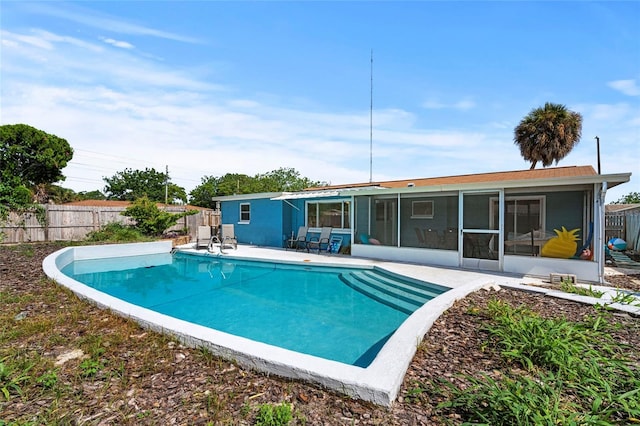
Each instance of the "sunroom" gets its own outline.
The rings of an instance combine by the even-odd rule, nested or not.
[[[546,275],[551,273],[574,274],[581,280],[601,281],[604,261],[603,244],[603,207],[606,188],[628,181],[630,174],[598,176],[590,166],[566,175],[545,177],[545,173],[533,173],[526,180],[516,171],[488,181],[478,174],[476,181],[456,182],[453,177],[450,182],[411,184],[404,188],[392,188],[360,191],[353,199],[354,223],[354,235],[351,253],[357,256],[523,274]]]

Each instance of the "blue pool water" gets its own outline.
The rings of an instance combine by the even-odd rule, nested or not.
[[[411,313],[432,298],[444,292],[449,288],[415,280],[405,279],[372,269],[297,265],[204,256],[177,253],[134,257],[74,261],[61,270],[64,274],[91,287],[120,299],[157,312],[224,332],[291,350],[361,367],[368,366],[389,337]]]

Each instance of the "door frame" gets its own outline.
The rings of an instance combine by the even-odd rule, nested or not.
[[[502,272],[504,268],[504,217],[505,197],[503,188],[494,190],[468,190],[459,192],[459,215],[458,222],[460,227],[458,234],[458,258],[459,266],[463,268],[498,271]],[[464,223],[464,201],[465,195],[478,195],[485,194],[490,195],[489,199],[489,203],[486,207],[488,216],[491,211],[491,198],[497,195],[499,200],[499,211],[497,229],[488,229],[489,225],[485,228],[465,228]],[[481,234],[493,234],[498,240],[498,260],[473,257],[464,257],[464,237],[466,233]],[[491,217],[489,222],[491,224]]]

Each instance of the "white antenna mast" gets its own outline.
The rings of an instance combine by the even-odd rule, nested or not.
[[[370,85],[370,174],[369,183],[372,183],[372,146],[373,148],[372,141],[372,121],[373,99],[373,51],[371,48],[371,54]]]

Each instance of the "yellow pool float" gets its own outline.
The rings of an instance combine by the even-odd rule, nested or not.
[[[541,255],[545,257],[560,258],[571,258],[576,254],[577,248],[577,243],[579,236],[575,234],[581,229],[578,228],[568,231],[563,225],[561,231],[554,229],[554,232],[558,235],[548,240],[541,249]]]

